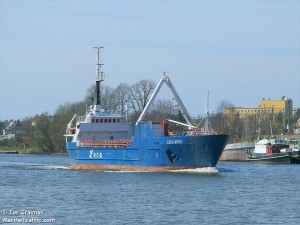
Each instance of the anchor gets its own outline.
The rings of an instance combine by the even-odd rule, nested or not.
[[[172,164],[175,163],[175,162],[177,158],[178,157],[174,154],[173,153],[170,149],[167,149],[166,153],[169,159]]]

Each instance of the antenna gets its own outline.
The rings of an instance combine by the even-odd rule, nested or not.
[[[205,110],[205,124],[204,133],[206,134],[210,134],[210,129],[211,131],[210,125],[209,110],[209,90],[207,93],[206,105]]]
[[[101,105],[100,96],[100,84],[103,80],[104,82],[104,72],[101,72],[100,70],[102,65],[105,65],[100,63],[100,49],[104,47],[92,47],[96,49],[97,56],[96,63],[96,92],[95,101],[95,105]]]

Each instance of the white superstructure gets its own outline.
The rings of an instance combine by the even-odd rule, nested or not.
[[[100,95],[100,84],[104,79],[104,73],[100,71],[101,66],[100,59],[100,49],[103,47],[94,47],[97,49],[96,72],[96,77],[95,98],[94,105],[90,106],[84,116],[78,116],[75,114],[67,126],[66,135],[65,133],[66,139],[71,138],[73,142],[78,142],[76,143],[104,140],[109,140],[132,139],[131,124],[123,121],[121,114],[115,113],[106,112],[101,106]]]

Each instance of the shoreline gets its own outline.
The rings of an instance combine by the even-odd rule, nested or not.
[[[41,155],[45,155],[62,156],[68,156],[68,153],[54,153],[48,154],[43,152],[37,151],[28,151],[27,149],[27,151],[23,149],[22,150],[20,149],[13,148],[5,149],[1,149],[0,147],[0,154],[24,154]]]

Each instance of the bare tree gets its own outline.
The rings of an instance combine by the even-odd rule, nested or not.
[[[167,119],[172,119],[177,116],[178,112],[173,103],[171,100],[158,100],[153,106],[146,116],[145,115],[145,120],[162,121],[160,120]]]
[[[212,116],[211,120],[212,126],[215,131],[219,133],[231,133],[232,128],[231,127],[233,123],[234,119],[234,117],[232,117],[232,118],[225,114],[225,109],[228,108],[233,108],[234,106],[232,103],[227,100],[222,100],[218,105],[216,112],[216,114]]]
[[[155,88],[155,82],[154,82],[150,80],[142,80],[137,83],[131,86],[130,95],[130,105],[134,112],[141,112],[145,107],[150,98],[151,95]]]
[[[84,100],[86,104],[90,105],[94,104],[95,92],[95,86],[93,85],[88,88],[88,89]]]
[[[227,100],[224,100],[224,99],[218,104],[217,111],[216,109],[217,113],[225,113],[225,109],[228,108],[234,108],[234,104],[233,104]]]
[[[118,102],[115,96],[115,89],[107,86],[102,85],[100,89],[100,100],[101,104],[104,109],[112,111],[112,110],[116,110]],[[87,91],[87,93],[85,99],[86,104],[91,105],[93,105],[95,102],[95,88],[93,84]]]
[[[176,114],[176,109],[172,101],[170,100],[158,100],[155,105],[155,109],[163,115],[165,116],[170,115]]]
[[[125,107],[127,103],[128,104],[130,96],[130,86],[124,83],[121,83],[121,84],[117,86],[118,87],[114,89],[115,97],[115,99],[117,103],[118,110],[122,113],[126,112],[125,111]]]
[[[101,100],[101,104],[104,109],[109,111],[113,111],[117,109],[118,102],[117,101],[116,96],[115,98],[115,93],[114,88],[113,88],[106,86],[102,86],[101,91],[100,89]]]

